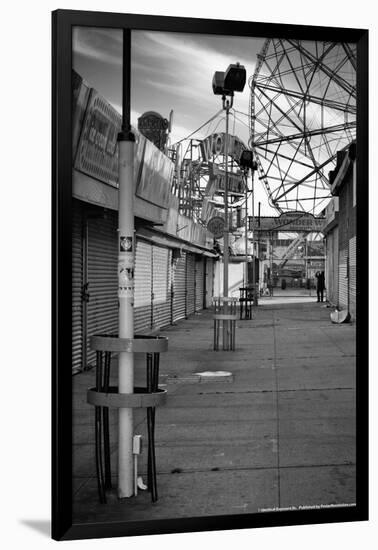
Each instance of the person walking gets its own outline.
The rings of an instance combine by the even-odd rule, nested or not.
[[[323,302],[324,291],[325,287],[325,278],[324,271],[320,272],[321,271],[317,271],[315,275],[317,279],[317,302]]]

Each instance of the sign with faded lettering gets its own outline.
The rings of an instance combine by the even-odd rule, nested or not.
[[[224,193],[225,189],[226,181],[226,175],[225,171],[221,170],[217,165],[213,163],[209,163],[209,181],[206,188],[205,193],[207,195],[210,197],[217,193]],[[238,173],[229,172],[227,176],[228,193],[232,195],[243,195],[245,192],[245,183],[242,175],[239,171]]]
[[[156,146],[159,150],[164,150],[166,143],[168,135],[168,131],[169,123],[167,119],[163,117],[158,113],[153,111],[146,112],[138,118],[138,129],[142,135],[143,135]]]
[[[72,144],[73,158],[75,158],[81,130],[82,130],[83,122],[91,90],[89,86],[85,83],[80,75],[73,70],[72,71]]]
[[[76,155],[74,166],[76,169],[101,181],[114,186],[118,186],[118,154],[117,137],[121,127],[121,115],[107,103],[105,99],[92,88],[88,103]]]
[[[121,128],[121,115],[99,94],[92,88],[86,111],[81,132],[74,164],[75,169],[111,186],[118,187],[118,149],[117,138]],[[136,138],[134,164],[134,187],[136,195],[142,199],[162,208],[168,208],[170,193],[174,170],[174,165],[171,160],[144,136],[136,132]]]
[[[154,204],[168,209],[171,192],[171,185],[174,173],[174,164],[170,159],[154,146],[152,142],[140,135],[139,137],[138,148],[134,169],[136,195]]]
[[[200,142],[200,147],[201,154],[203,161],[208,162],[218,155],[225,155],[226,150],[227,136],[225,133],[220,133],[216,134],[212,134]],[[246,147],[244,143],[236,136],[228,135],[228,154],[238,165],[241,154]]]
[[[315,217],[311,214],[298,211],[294,211],[290,212],[286,212],[277,217],[266,217],[254,218],[254,227],[255,231],[287,231],[298,232],[296,231],[305,232],[321,232],[323,227],[325,218],[323,217]],[[249,216],[249,230],[253,230],[252,218]]]

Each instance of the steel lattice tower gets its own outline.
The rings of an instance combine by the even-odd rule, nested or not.
[[[316,214],[326,206],[330,195],[329,190],[328,174],[334,167],[337,152],[347,147],[355,137],[356,127],[356,50],[354,44],[271,39],[267,39],[259,55],[255,71],[250,81],[250,147],[254,150],[258,164],[259,179],[263,182],[271,205],[279,211],[299,210]]]

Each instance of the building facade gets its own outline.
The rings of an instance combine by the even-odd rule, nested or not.
[[[356,188],[356,146],[354,141],[348,149],[338,153],[336,169],[330,173],[331,190],[333,197],[325,211],[326,221],[323,230],[326,241],[326,279],[327,295],[329,302],[340,310],[347,310],[354,318],[356,314]]]
[[[74,72],[73,107],[72,236],[72,372],[79,372],[94,364],[95,354],[89,347],[89,339],[92,334],[116,333],[118,329],[118,232],[118,157],[117,136],[121,126],[121,117],[116,110]],[[144,136],[136,132],[134,168],[134,208],[136,237],[135,270],[134,321],[135,333],[148,333],[175,322],[209,306],[213,295],[214,262],[219,258],[213,249],[213,235],[178,212],[178,199],[171,193],[175,167],[169,158]]]

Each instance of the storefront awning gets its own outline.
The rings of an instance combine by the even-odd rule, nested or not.
[[[143,227],[138,229],[136,233],[138,237],[142,238],[156,244],[169,247],[171,248],[180,249],[197,254],[213,258],[217,258],[218,254],[213,251],[197,245],[187,243],[187,242],[169,235]]]

